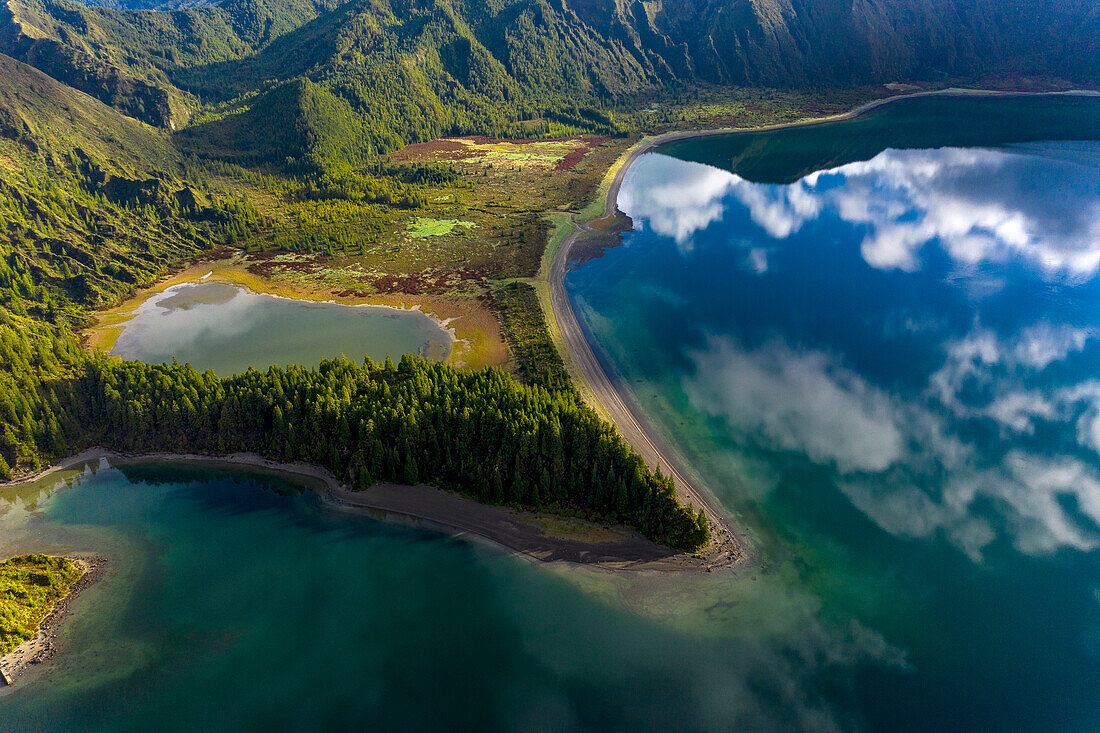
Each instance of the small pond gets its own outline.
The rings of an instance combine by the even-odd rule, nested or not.
[[[299,300],[254,293],[242,287],[224,282],[192,282],[173,286],[143,302],[125,324],[110,353],[128,359],[151,363],[186,362],[202,372],[210,368],[223,377],[253,368],[264,369],[273,365],[299,364],[312,367],[324,359],[344,356],[360,362],[365,354],[380,362],[388,355],[397,360],[402,354],[415,354],[437,361],[449,356],[452,340],[449,334],[423,312],[379,306],[356,306]]]

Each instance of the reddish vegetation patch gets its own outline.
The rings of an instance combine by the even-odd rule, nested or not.
[[[238,251],[226,245],[218,245],[212,249],[198,254],[195,258],[195,263],[218,261],[229,258]]]
[[[809,103],[801,109],[799,111],[801,117],[820,117],[835,113],[835,108],[829,107],[820,103]]]
[[[582,160],[587,154],[607,141],[610,137],[604,136],[580,138],[585,143],[568,154],[555,166],[554,170],[561,172],[570,170]]]
[[[608,140],[608,136],[599,136],[586,135],[582,136],[570,136],[539,138],[521,139],[499,139],[489,138],[485,136],[471,136],[464,138],[476,144],[482,145],[491,144],[502,144],[525,145],[533,143],[560,142],[582,142],[588,144],[594,147]],[[594,145],[591,145],[592,141],[596,141]]]
[[[414,160],[437,159],[442,158],[450,160],[457,160],[475,157],[476,153],[467,146],[454,140],[436,140],[424,143],[411,144],[389,155],[390,159],[396,162]]]
[[[247,267],[248,272],[270,279],[276,271],[288,271],[309,274],[313,272],[322,259],[320,255],[314,255],[306,256],[299,260],[291,261],[277,261],[275,252],[260,252],[249,255],[252,261]]]

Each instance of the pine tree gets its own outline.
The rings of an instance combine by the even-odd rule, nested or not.
[[[404,464],[403,477],[404,482],[408,485],[416,485],[419,480],[419,475],[415,458],[410,450],[406,455],[406,459]]]
[[[551,481],[549,471],[544,467],[541,473],[538,483],[534,485],[532,492],[532,503],[536,509],[541,509],[543,499],[551,497]]]

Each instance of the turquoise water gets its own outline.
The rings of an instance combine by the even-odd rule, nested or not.
[[[244,371],[251,366],[262,370],[273,365],[299,364],[313,367],[325,358],[344,356],[360,362],[365,354],[380,362],[389,354],[395,361],[406,352],[441,361],[450,353],[451,338],[423,312],[374,306],[353,306],[295,300],[254,293],[238,286],[217,282],[179,284],[157,294],[138,307],[135,316],[126,323],[110,354],[151,363],[186,362],[201,371],[212,369],[223,377]]]
[[[139,731],[356,729],[411,730],[721,730],[738,721],[756,725],[833,716],[832,705],[809,685],[835,662],[814,656],[821,640],[829,638],[830,655],[859,657],[866,629],[832,626],[817,618],[795,590],[746,578],[712,585],[672,575],[623,579],[581,569],[541,567],[497,550],[430,532],[330,510],[282,479],[226,468],[139,463],[111,467],[104,463],[72,478],[0,494],[0,553],[71,550],[96,552],[109,558],[109,576],[79,598],[61,643],[64,653],[11,688],[0,688],[0,731]]]
[[[728,509],[743,521],[769,568],[793,574],[792,584],[820,604],[815,616],[868,629],[870,649],[891,648],[898,665],[866,668],[852,683],[831,680],[826,689],[852,694],[843,707],[869,728],[1061,730],[1100,730],[1100,230],[1100,100],[1087,98],[933,99],[890,105],[859,121],[778,133],[682,142],[643,156],[628,173],[618,202],[635,224],[620,246],[572,271],[566,284],[610,371]]]

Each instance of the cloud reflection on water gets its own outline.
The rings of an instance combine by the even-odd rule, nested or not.
[[[310,367],[325,359],[345,355],[357,361],[364,353],[377,360],[416,352],[429,359],[444,358],[450,349],[449,335],[420,310],[312,302],[258,294],[227,282],[182,283],[150,298],[137,309],[134,317],[125,323],[111,353],[126,358],[161,364],[175,359],[201,370],[211,369],[224,376],[245,371],[249,367],[261,368],[292,363]]]
[[[200,286],[187,283],[167,289],[160,297],[152,298],[137,308],[135,316],[124,329],[111,353],[125,359],[160,360],[171,354],[186,350],[196,344],[210,342],[229,345],[235,338],[251,332],[264,317],[264,297],[239,288],[216,283],[205,283]],[[209,290],[228,287],[233,291],[229,297],[216,299],[216,302],[182,301],[178,299],[198,290]]]
[[[961,335],[938,321],[931,301],[923,329],[942,355],[941,363],[923,376],[924,387],[912,393],[861,375],[842,345],[805,347],[783,322],[758,325],[772,335],[750,344],[710,323],[695,346],[683,346],[692,368],[682,377],[683,390],[701,414],[718,421],[743,445],[798,455],[833,472],[834,483],[857,508],[889,533],[913,537],[946,536],[976,560],[1000,536],[1026,554],[1046,554],[1065,547],[1086,551],[1100,547],[1100,381],[1082,378],[1079,362],[1097,336],[1094,326],[1050,321],[1044,313],[1018,313],[1018,326],[983,327],[974,294],[992,295],[1017,282],[1019,264],[1040,281],[1071,289],[1056,297],[1074,299],[1073,289],[1090,281],[1100,267],[1100,170],[1093,163],[1093,143],[1060,143],[1048,155],[1037,145],[998,149],[887,150],[871,160],[814,173],[790,185],[755,184],[725,171],[658,155],[646,156],[619,201],[638,227],[672,239],[684,256],[698,256],[698,247],[733,246],[746,274],[784,277],[771,251],[809,246],[813,239],[853,242],[870,270],[912,273],[914,277],[951,278],[974,310],[972,328]],[[920,274],[933,250],[948,256],[948,275]],[[882,302],[882,314],[835,314],[856,330],[854,319],[890,318],[891,302]],[[697,236],[712,226],[727,239]],[[844,272],[857,289],[861,274]],[[869,348],[891,349],[886,341]]]
[[[1044,455],[1030,447],[1015,447],[1011,439],[1000,446],[962,437],[966,420],[994,420],[1017,432],[1032,432],[1032,422],[1041,419],[1078,435],[1082,446],[1100,450],[1100,382],[1089,382],[1049,394],[1017,392],[1014,376],[996,377],[984,369],[978,377],[990,382],[987,401],[975,407],[931,385],[923,396],[906,398],[875,387],[832,355],[797,349],[779,340],[748,350],[733,338],[712,338],[706,349],[692,353],[695,371],[683,378],[684,391],[700,413],[721,419],[734,437],[766,449],[797,453],[834,471],[834,482],[853,504],[885,530],[901,536],[930,537],[941,531],[975,560],[1001,532],[1026,554],[1046,554],[1065,546],[1084,551],[1100,548],[1097,532],[1079,522],[1076,513],[1100,526],[1100,474],[1081,457]],[[961,373],[949,364],[957,355],[949,357],[944,370]]]
[[[885,470],[903,455],[903,435],[896,424],[890,397],[822,353],[798,351],[777,340],[750,352],[731,339],[713,339],[705,350],[694,353],[695,376],[685,380],[685,391],[703,413],[723,418],[733,430],[763,435],[779,449],[801,451],[817,462],[835,464],[840,472]]]
[[[1062,274],[1075,281],[1093,275],[1100,266],[1100,171],[1088,162],[1089,143],[1062,143],[1057,156],[1042,160],[1043,175],[1037,179],[1033,146],[1003,149],[886,150],[871,160],[813,173],[790,185],[758,185],[727,171],[660,155],[647,156],[645,175],[661,184],[625,187],[619,201],[620,208],[635,219],[635,224],[673,238],[684,252],[692,249],[694,235],[721,220],[731,206],[742,206],[754,223],[775,240],[784,240],[827,214],[864,229],[860,252],[871,267],[912,271],[920,267],[920,251],[934,241],[962,268],[985,262],[1004,262],[1021,255],[1053,275]],[[1043,179],[1060,180],[1058,187],[1042,186]],[[1076,164],[1071,155],[1078,149],[1085,164]]]
[[[673,238],[681,247],[690,248],[690,239],[697,232],[720,220],[725,214],[724,198],[738,178],[722,170],[708,166],[687,164],[662,155],[648,155],[644,158],[647,176],[660,183],[634,187],[629,183],[637,169],[632,169],[627,175],[627,184],[622,187],[617,202],[620,210],[635,218],[635,226],[647,226],[660,235]],[[643,218],[637,212],[645,212]]]

